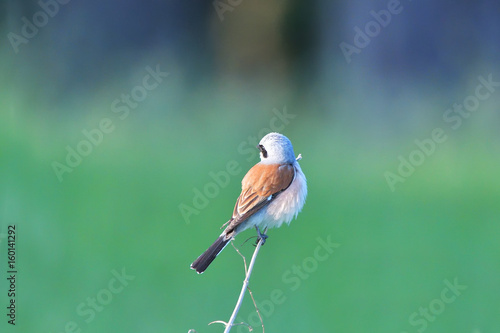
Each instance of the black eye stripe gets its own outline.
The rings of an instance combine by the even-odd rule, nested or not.
[[[266,148],[265,150],[264,146],[259,144],[258,149],[259,147],[260,152],[261,151],[264,158],[267,158],[268,154]]]

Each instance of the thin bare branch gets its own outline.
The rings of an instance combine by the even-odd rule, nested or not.
[[[234,239],[233,241],[232,239],[231,244],[236,251],[242,258],[244,262],[245,271],[245,275],[249,274],[248,273],[247,263],[246,262],[246,258],[239,250],[234,244]]]
[[[262,332],[265,333],[265,329],[262,317],[259,310],[252,292],[248,285],[247,288],[247,289],[251,297],[256,311],[258,315],[261,322],[262,328]],[[245,274],[248,274],[248,270],[246,260],[246,258],[239,250],[234,244],[234,241],[231,242],[231,243],[233,247],[236,251],[242,258],[244,262],[245,270]]]
[[[229,333],[233,325],[237,315],[242,303],[246,290],[247,290],[251,274],[259,251],[262,245],[263,241],[262,239],[259,239],[259,242],[258,242],[250,262],[243,284],[238,300],[224,332],[225,333]],[[246,259],[245,261],[245,268],[246,266]],[[267,231],[264,231],[264,235],[265,233]]]
[[[244,325],[248,327],[249,331],[250,332],[254,331],[253,330],[252,326],[246,323],[242,322],[238,323],[234,323],[233,326]],[[214,321],[209,323],[208,325],[215,324],[213,323],[218,323],[222,324],[226,326],[229,324],[223,321],[217,320],[219,321]],[[190,333],[189,331],[188,333]]]
[[[259,310],[255,300],[253,296],[253,294],[250,288],[247,285],[247,289],[251,297],[256,311],[258,315],[261,322],[262,330],[263,333],[265,333],[265,329],[262,317]]]

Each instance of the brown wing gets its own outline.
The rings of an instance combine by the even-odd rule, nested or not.
[[[230,233],[239,225],[246,220],[263,207],[267,205],[282,191],[289,187],[294,178],[295,172],[294,167],[289,164],[282,165],[276,164],[259,164],[252,167],[245,176],[242,181],[242,191],[236,202],[232,217],[226,230],[226,234]]]

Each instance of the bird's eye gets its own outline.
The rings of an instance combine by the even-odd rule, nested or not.
[[[268,154],[266,149],[265,149],[263,145],[259,144],[258,147],[262,154],[264,158],[267,158]]]

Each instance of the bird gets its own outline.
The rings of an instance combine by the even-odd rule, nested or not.
[[[279,133],[271,132],[263,137],[256,148],[259,149],[260,161],[249,170],[242,180],[242,186],[241,193],[238,197],[231,217],[221,228],[226,227],[214,243],[191,264],[190,268],[194,270],[199,274],[203,273],[218,255],[236,235],[254,226],[260,239],[263,245],[268,236],[260,231],[269,228],[280,227],[284,222],[290,224],[291,220],[297,216],[304,206],[307,195],[307,183],[306,178],[298,162],[302,157],[300,153],[296,159],[291,141],[285,136]]]

